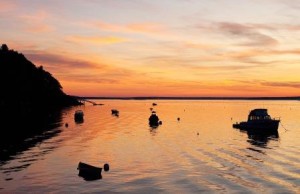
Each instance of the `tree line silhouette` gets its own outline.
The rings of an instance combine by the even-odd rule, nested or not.
[[[39,121],[41,115],[49,115],[51,111],[57,110],[65,107],[82,104],[78,100],[64,93],[61,85],[58,80],[54,78],[51,74],[43,69],[43,66],[37,67],[24,56],[23,54],[13,50],[10,50],[6,44],[2,44],[0,51],[0,121],[2,126],[4,121],[6,123],[10,122],[19,123],[14,121],[22,121],[31,120],[35,122]]]
[[[26,59],[24,55],[13,50],[9,50],[6,44],[2,44],[0,51],[0,64],[1,74],[0,78],[1,90],[0,99],[2,105],[15,106],[34,107],[36,108],[41,107],[44,109],[58,107],[62,107],[74,105],[78,105],[79,103],[77,100],[67,95],[62,91],[62,87],[58,80],[54,78],[51,74],[43,69],[43,66],[37,67],[31,62]]]

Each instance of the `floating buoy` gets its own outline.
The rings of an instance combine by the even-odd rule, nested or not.
[[[105,163],[107,164],[104,164],[104,171],[109,171],[109,164]]]
[[[68,128],[68,123],[65,123],[65,127]]]
[[[119,114],[119,111],[116,109],[112,109],[111,111],[112,115],[117,116],[118,118]]]
[[[180,121],[180,117],[178,117],[177,120]]]

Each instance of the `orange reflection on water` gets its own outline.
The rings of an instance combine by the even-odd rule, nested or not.
[[[25,191],[31,187],[26,185],[51,185],[36,190],[47,192],[55,190],[62,192],[70,191],[66,188],[74,188],[80,192],[103,192],[107,191],[118,192],[157,192],[161,191],[174,192],[192,192],[207,191],[244,192],[248,191],[257,192],[299,192],[297,185],[300,177],[297,171],[300,167],[298,157],[299,143],[297,139],[300,135],[296,129],[300,127],[300,122],[292,115],[300,115],[300,105],[294,101],[227,101],[155,100],[97,100],[104,106],[93,106],[89,104],[79,107],[74,107],[65,111],[62,123],[68,123],[70,127],[60,126],[62,132],[57,136],[40,144],[40,147],[33,147],[36,151],[45,146],[52,147],[52,151],[44,154],[42,159],[36,161],[20,173],[15,173],[13,180],[4,182],[9,189],[3,191],[12,191],[21,187]],[[287,128],[294,129],[286,132],[281,126],[279,130],[279,137],[273,137],[261,139],[254,139],[246,133],[232,128],[232,124],[238,121],[246,120],[250,110],[256,108],[267,108],[272,117],[280,117]],[[78,177],[76,168],[79,161],[100,167],[105,163],[109,163],[111,171],[102,173],[103,179],[98,182],[93,182],[86,184],[82,178]],[[148,125],[148,119],[151,113],[150,107],[156,111],[163,124],[154,129]],[[74,111],[81,108],[84,112],[84,122],[78,125],[74,121]],[[21,179],[23,172],[30,174],[30,178],[23,178],[21,184],[16,186],[15,182]],[[116,109],[120,112],[118,117],[111,115],[111,109]],[[28,151],[23,153],[22,157],[29,156],[32,152]],[[20,161],[16,158],[8,166]],[[158,106],[151,106],[154,101]]]

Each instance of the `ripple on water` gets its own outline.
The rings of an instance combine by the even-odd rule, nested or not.
[[[152,105],[152,101],[134,101],[101,100],[104,106],[87,106],[79,107],[85,112],[85,121],[80,124],[75,124],[73,116],[78,107],[68,109],[63,115],[61,123],[68,123],[68,127],[61,126],[44,134],[29,138],[24,141],[28,147],[12,156],[4,162],[0,160],[0,190],[4,193],[25,192],[53,193],[178,193],[299,193],[300,167],[299,151],[300,143],[294,139],[300,136],[300,132],[296,129],[285,132],[279,131],[279,137],[256,138],[240,131],[231,128],[231,117],[240,120],[246,118],[249,109],[261,105],[282,113],[281,118],[286,118],[285,123],[290,123],[299,130],[300,121],[289,115],[285,108],[289,102],[247,101],[159,101],[155,109],[164,123],[155,129],[148,126],[149,109]],[[80,160],[96,166],[102,167],[104,163],[109,163],[111,168],[109,172],[103,172],[100,180],[87,182],[78,176],[77,165]],[[119,118],[111,115],[111,108],[120,110]],[[296,104],[292,111],[296,115],[300,113],[300,104]],[[180,122],[176,121],[180,117]]]

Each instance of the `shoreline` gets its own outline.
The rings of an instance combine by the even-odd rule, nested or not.
[[[117,100],[283,100],[300,101],[300,97],[82,97],[74,96],[75,98],[80,99],[98,99]]]

